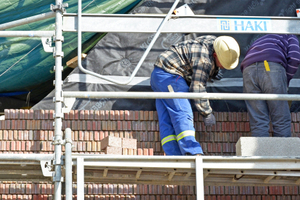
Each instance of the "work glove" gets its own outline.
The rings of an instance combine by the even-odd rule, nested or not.
[[[216,80],[221,80],[223,78],[223,74],[221,70],[219,70],[217,74],[218,75],[216,75],[212,78],[209,79],[210,82],[214,82]]]
[[[223,74],[221,70],[219,70],[218,74],[213,78],[216,80],[221,80],[223,78]]]
[[[211,113],[205,117],[204,116],[204,120],[203,118],[205,126],[210,127],[216,124],[216,120],[214,115]]]

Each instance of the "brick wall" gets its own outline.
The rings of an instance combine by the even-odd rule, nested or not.
[[[127,151],[123,150],[123,154],[136,155],[162,155],[164,154],[161,148],[157,115],[155,111],[124,111],[120,110],[112,111],[108,111],[72,110],[70,113],[64,114],[63,129],[68,128],[72,129],[73,153],[98,154],[102,154],[107,153],[101,147],[101,142],[104,138],[111,137],[116,137],[128,139],[133,139],[137,142],[135,150]],[[50,110],[19,110],[7,109],[5,112],[5,120],[0,120],[0,153],[22,153],[26,154],[33,153],[39,153],[44,154],[53,153],[54,149],[52,142],[54,134],[53,119],[54,111]],[[213,127],[208,129],[204,126],[202,118],[196,111],[194,114],[196,133],[196,139],[201,143],[203,150],[206,155],[214,155],[235,156],[235,145],[240,136],[250,136],[249,119],[247,113],[242,112],[222,113],[224,112],[215,113],[217,124]],[[141,200],[195,200],[195,187],[191,186],[127,184],[103,184],[85,183],[85,189],[86,199],[95,200],[93,199],[114,200],[120,199]],[[263,186],[259,187],[247,186],[205,186],[205,200],[300,200],[300,190],[299,186]],[[54,185],[47,183],[15,182],[0,182],[0,200],[5,199],[53,199]],[[299,129],[300,113],[292,113],[292,137],[299,137],[300,133]],[[76,197],[76,183],[73,186],[74,200]],[[270,128],[270,136],[273,132]]]

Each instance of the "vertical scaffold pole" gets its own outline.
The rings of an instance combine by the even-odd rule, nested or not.
[[[203,158],[199,156],[195,158],[195,164],[196,180],[196,199],[199,200],[204,200],[204,185],[203,168]]]
[[[56,0],[56,5],[51,5],[52,11],[56,12],[55,23],[55,39],[54,37],[55,44],[55,48],[53,54],[55,58],[55,64],[54,68],[55,72],[55,83],[54,81],[55,89],[55,96],[53,100],[55,104],[54,123],[54,140],[53,144],[55,145],[55,160],[54,164],[55,168],[55,173],[53,179],[55,185],[55,189],[54,200],[61,200],[62,183],[61,166],[62,162],[61,158],[62,150],[62,120],[63,116],[62,109],[62,104],[63,100],[62,93],[62,69],[63,71],[62,62],[63,54],[62,50],[62,46],[63,38],[62,32],[63,10],[64,12],[63,4],[63,0]]]
[[[70,128],[66,128],[65,131],[65,188],[66,200],[70,200],[74,199],[72,197],[72,147],[71,132],[72,132]]]

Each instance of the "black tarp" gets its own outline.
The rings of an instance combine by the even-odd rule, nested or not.
[[[115,77],[118,81],[128,79],[155,34],[135,33],[108,33],[104,38],[100,40],[94,48],[89,52],[87,57],[82,64],[84,68],[99,74]],[[172,44],[183,40],[200,36],[200,34],[191,33],[191,34],[168,33],[160,35],[134,79],[129,85],[117,85],[83,73],[77,68],[64,80],[63,91],[152,91],[149,83],[149,79],[155,60],[158,55]],[[300,8],[300,0],[238,0],[228,0],[224,1],[216,0],[181,0],[177,7],[187,4],[195,14],[200,15],[257,16],[289,16],[296,17],[296,8]],[[155,100],[135,99],[76,99],[72,109],[79,110],[120,110],[155,110]],[[242,74],[238,65],[236,69],[229,71],[223,71],[224,76],[221,80],[208,83],[207,92],[224,93],[242,93]],[[166,14],[175,2],[171,0],[146,0],[139,6],[133,10],[133,13],[149,13]],[[214,111],[225,112],[229,112],[245,111],[246,108],[243,100],[211,100],[211,105]],[[230,35],[236,39],[240,45],[241,52],[240,61],[241,62],[250,44],[263,34],[252,34],[225,34]],[[54,90],[48,95],[32,108],[35,109],[54,109],[53,96],[54,98]],[[297,95],[300,91],[298,88],[299,77],[299,70],[291,82],[289,92]],[[292,102],[291,111],[298,111],[300,108],[300,102]]]

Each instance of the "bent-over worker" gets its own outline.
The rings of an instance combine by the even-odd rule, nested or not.
[[[209,79],[215,77],[218,73],[219,69],[233,70],[238,65],[240,53],[240,49],[238,44],[234,38],[229,36],[222,36],[218,37],[210,35],[205,35],[192,40],[187,40],[171,46],[170,48],[159,55],[154,66],[154,69],[151,75],[151,86],[154,92],[195,92],[206,93],[206,84]],[[166,155],[202,155],[203,151],[200,145],[195,138],[195,132],[192,107],[189,99],[156,99],[156,108],[158,115],[161,141],[163,149]],[[206,126],[213,126],[216,122],[209,103],[208,99],[197,99],[192,102],[203,117],[204,122]]]

